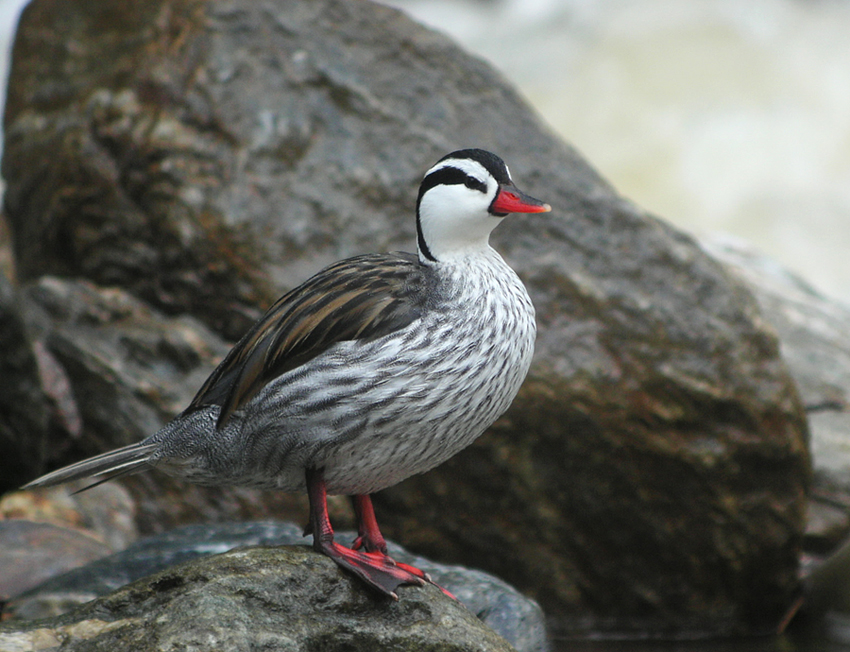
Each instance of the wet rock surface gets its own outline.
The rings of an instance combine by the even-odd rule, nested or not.
[[[31,623],[16,621],[0,624],[0,649],[47,647],[62,644],[63,649],[79,651],[112,650],[215,649],[219,650],[270,649],[291,651],[326,650],[423,650],[460,652],[513,650],[509,644],[474,616],[468,609],[433,586],[401,588],[398,602],[370,594],[354,579],[341,572],[331,560],[304,548],[260,547],[233,551],[179,565],[134,583],[63,616]]]
[[[555,633],[729,634],[771,631],[798,593],[797,562],[804,530],[808,469],[806,415],[775,338],[745,285],[688,238],[619,197],[572,149],[557,140],[491,68],[391,9],[362,2],[133,1],[132,10],[101,0],[66,6],[51,0],[34,0],[24,12],[13,55],[3,166],[25,313],[49,306],[51,293],[100,302],[110,293],[141,319],[132,328],[86,316],[90,334],[70,332],[60,311],[30,327],[66,374],[81,417],[80,440],[69,435],[49,463],[59,465],[148,434],[186,401],[225,346],[219,338],[236,338],[270,300],[331,260],[366,251],[413,247],[413,205],[420,176],[439,156],[460,146],[481,146],[502,154],[521,186],[555,207],[547,216],[511,216],[496,232],[492,242],[525,279],[538,312],[540,329],[532,372],[512,409],[485,436],[446,465],[375,496],[385,534],[432,558],[484,568],[540,601]],[[150,473],[126,483],[141,500],[138,519],[143,533],[188,520],[217,520],[305,509],[298,500],[226,489],[204,493]],[[120,344],[97,358],[88,348],[103,333],[102,342]],[[32,467],[31,455],[18,444],[13,453]]]
[[[801,278],[744,244],[730,239],[716,239],[705,243],[707,251],[725,263],[752,288],[766,321],[777,331],[781,345],[781,350],[799,390],[806,409],[811,436],[812,465],[814,471],[807,529],[807,550],[820,555],[831,553],[850,533],[850,404],[850,307],[822,295]]]
[[[56,616],[95,598],[106,595],[129,583],[189,560],[247,546],[305,546],[311,541],[302,535],[302,528],[290,523],[265,522],[186,526],[164,534],[142,540],[120,552],[54,578],[17,597],[8,604],[4,612],[7,618],[28,619]],[[472,613],[511,643],[519,652],[535,652],[548,649],[544,616],[540,607],[497,578],[471,569],[442,565],[413,555],[390,542],[390,555],[398,561],[416,565],[459,599]],[[338,540],[348,545],[354,539],[354,533],[338,533]]]

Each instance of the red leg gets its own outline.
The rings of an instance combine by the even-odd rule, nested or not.
[[[386,542],[378,526],[370,496],[366,494],[352,496],[352,500],[358,527],[358,536],[352,544],[352,549],[357,550],[362,548],[367,552],[380,552],[386,555],[387,551]]]
[[[352,544],[352,549],[357,550],[362,548],[367,552],[377,552],[386,555],[387,551],[386,542],[378,526],[370,496],[366,494],[352,496],[352,500],[358,527],[358,536]],[[451,598],[456,599],[449,591],[434,583],[428,574],[413,566],[392,560],[396,566],[424,579],[429,582],[433,583]]]
[[[353,550],[336,543],[327,510],[327,496],[322,469],[308,469],[305,474],[310,507],[310,528],[314,538],[313,546],[315,550],[331,558],[341,567],[355,574],[373,588],[397,600],[399,598],[395,592],[398,586],[405,584],[424,585],[426,577],[423,572],[410,566],[396,563],[383,552],[367,549],[375,544],[374,538],[369,538],[368,544],[362,540],[361,545],[368,546],[365,552]],[[361,531],[366,530],[373,536],[375,531],[382,541],[370,502],[366,496],[367,511],[371,513],[371,519],[374,523],[374,532],[367,525],[360,525]]]

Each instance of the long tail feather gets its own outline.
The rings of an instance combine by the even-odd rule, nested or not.
[[[25,485],[23,489],[52,486],[81,478],[107,476],[101,481],[106,481],[116,476],[142,471],[148,468],[148,462],[155,448],[155,444],[136,443],[84,460],[49,473],[34,480]]]

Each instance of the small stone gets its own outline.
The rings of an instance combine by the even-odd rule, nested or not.
[[[6,601],[38,585],[46,579],[108,555],[111,551],[103,542],[79,531],[47,524],[16,519],[0,520],[0,600]]]

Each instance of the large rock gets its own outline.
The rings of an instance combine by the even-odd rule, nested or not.
[[[301,528],[291,523],[265,522],[189,525],[137,542],[123,551],[50,579],[6,604],[3,611],[3,618],[32,619],[58,615],[95,598],[106,595],[129,583],[191,559],[227,551],[237,547],[256,546],[306,545],[310,539],[305,539]],[[548,649],[544,617],[538,605],[498,579],[482,572],[455,566],[443,565],[412,555],[390,541],[388,550],[394,559],[416,566],[429,574],[439,585],[448,590],[482,621],[511,643],[518,652],[543,652]],[[354,533],[338,533],[337,539],[347,545],[354,539]],[[361,585],[362,593],[370,594],[370,590]]]
[[[621,199],[573,150],[559,142],[491,68],[392,9],[359,1],[139,0],[118,7],[107,0],[68,3],[34,0],[24,12],[13,54],[3,167],[20,277],[30,281],[48,273],[84,277],[98,284],[117,284],[166,311],[190,313],[228,338],[237,336],[267,301],[334,258],[365,251],[412,247],[414,191],[423,171],[441,155],[459,146],[482,146],[504,155],[522,186],[556,207],[550,216],[513,216],[497,231],[493,242],[526,280],[538,311],[540,333],[529,379],[510,412],[480,441],[445,466],[377,496],[379,516],[393,538],[435,558],[487,568],[540,600],[559,633],[724,634],[762,632],[774,628],[798,591],[797,560],[803,531],[808,469],[805,417],[771,331],[764,326],[750,293],[688,238]]]
[[[42,649],[57,646],[77,652],[108,650],[132,650],[140,652],[183,649],[228,650],[270,649],[290,652],[321,650],[373,651],[382,649],[445,652],[510,652],[513,648],[462,605],[433,586],[400,588],[398,602],[372,595],[357,580],[342,572],[330,559],[304,548],[258,548],[236,550],[177,566],[134,583],[62,617],[38,621],[14,621],[0,625],[0,650]]]

